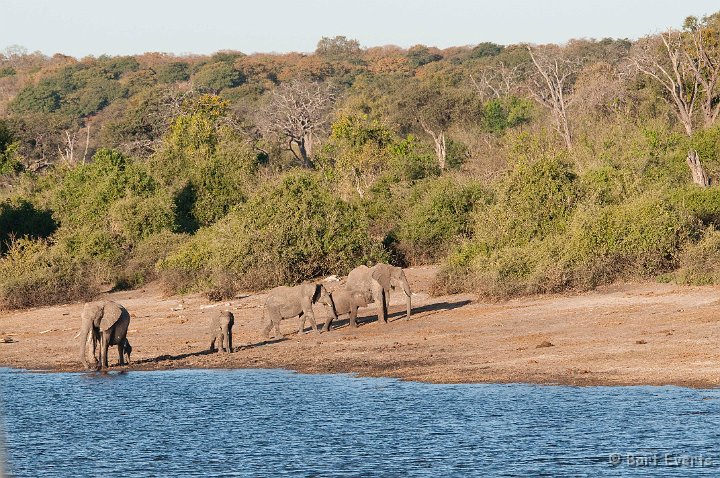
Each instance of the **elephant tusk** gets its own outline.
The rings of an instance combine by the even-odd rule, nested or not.
[[[79,337],[81,335],[81,331],[77,333],[74,337],[75,338]]]

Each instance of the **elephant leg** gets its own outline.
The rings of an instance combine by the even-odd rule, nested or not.
[[[322,330],[327,333],[330,329],[331,324],[333,320],[333,317],[331,316],[329,317],[328,317],[324,325]]]
[[[273,307],[268,307],[265,311],[266,317],[268,318],[268,322],[263,332],[264,337],[269,340],[270,336],[270,331],[275,327],[275,338],[281,337],[279,325],[280,325],[281,316],[279,311]]]
[[[316,335],[317,335],[321,332],[320,331],[317,325],[314,315],[314,313],[310,310],[307,315],[313,328]]]
[[[378,312],[378,321],[382,324],[387,323],[387,307],[385,301],[386,295],[384,290],[381,285],[377,282],[373,281],[372,286],[372,290],[373,300],[377,306]]]
[[[350,311],[349,316],[349,324],[352,328],[356,328],[357,326],[357,319],[356,321],[357,316],[357,312],[358,308],[357,307],[353,307]]]
[[[209,348],[210,352],[214,352],[215,351],[216,335],[213,335],[211,338],[210,346]]]
[[[283,336],[280,331],[280,325],[281,317],[278,316],[274,321],[275,337],[276,338],[282,338]]]
[[[232,332],[230,328],[227,333],[228,352],[231,353],[233,352],[232,337]]]
[[[305,321],[305,313],[303,310],[298,316],[299,324],[299,328],[298,335],[302,335],[304,333]]]
[[[118,343],[117,347],[119,355],[119,363],[120,367],[125,365],[124,356],[124,343],[122,340]]]
[[[109,337],[109,333],[103,332],[101,340],[101,346],[100,350],[101,358],[101,367],[108,368],[108,363]]]

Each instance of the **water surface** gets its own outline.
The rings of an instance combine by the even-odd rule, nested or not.
[[[9,474],[20,477],[69,476],[96,476],[120,472],[125,477],[156,476],[581,476],[717,476],[720,472],[720,390],[701,390],[672,387],[577,387],[520,385],[438,385],[339,375],[304,375],[278,370],[187,370],[114,374],[32,373],[0,369],[0,401],[3,414]]]

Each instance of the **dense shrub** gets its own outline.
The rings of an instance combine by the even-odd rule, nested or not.
[[[696,285],[705,285],[720,284],[720,232],[712,226],[705,231],[701,240],[696,243],[688,244],[682,251],[679,258],[679,264],[680,266],[674,275],[677,282],[681,284]]]
[[[672,206],[667,200],[650,197],[641,197],[622,204],[601,207],[589,206],[577,210],[569,220],[566,228],[561,231],[525,242],[516,242],[495,247],[475,241],[467,243],[449,256],[436,282],[436,293],[456,292],[462,290],[474,290],[487,297],[504,297],[521,294],[562,291],[566,289],[585,290],[621,278],[646,278],[671,270],[677,266],[680,250],[690,239],[694,226],[692,218]]]
[[[163,231],[145,238],[134,247],[123,259],[122,264],[114,281],[116,289],[129,289],[141,286],[158,278],[157,264],[162,261],[171,253],[178,248],[187,240],[187,236],[183,234],[176,234],[169,231]]]
[[[92,275],[84,264],[43,240],[20,239],[13,243],[4,257],[0,258],[0,308],[17,308],[69,302],[88,299],[98,292]]]
[[[469,234],[471,227],[471,214],[476,203],[486,196],[479,184],[471,182],[463,184],[452,178],[448,177],[437,180],[424,182],[415,187],[408,201],[410,207],[405,209],[397,231],[396,237],[399,242],[399,247],[409,264],[422,264],[433,263],[445,257],[449,249],[461,239]]]
[[[545,157],[534,161],[520,161],[498,184],[493,205],[480,210],[476,220],[474,233],[478,240],[494,247],[509,244],[520,244],[562,231],[578,199],[579,191],[577,176],[565,162],[555,157]]]
[[[379,244],[372,241],[369,235],[367,219],[360,209],[333,196],[318,175],[306,172],[292,172],[261,189],[253,198],[213,226],[201,230],[181,248],[161,263],[163,275],[171,288],[177,290],[213,288],[229,280],[237,287],[256,289],[282,284],[290,284],[332,273],[345,273],[358,264],[384,258]]]
[[[38,209],[31,203],[25,199],[21,198],[0,202],[0,257],[4,254],[11,242],[15,238],[47,238],[56,230],[57,225],[53,219],[50,211],[46,210]]]

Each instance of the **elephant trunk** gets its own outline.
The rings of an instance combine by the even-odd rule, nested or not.
[[[80,333],[80,340],[79,349],[80,359],[83,365],[86,369],[89,368],[89,364],[87,360],[86,351],[88,338],[92,335],[92,327],[83,326]]]
[[[409,319],[411,314],[411,291],[407,280],[405,275],[403,271],[401,271],[400,276],[400,283],[403,290],[407,297],[407,303],[406,318]]]

